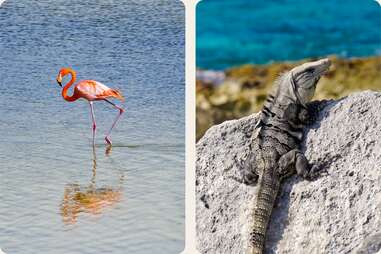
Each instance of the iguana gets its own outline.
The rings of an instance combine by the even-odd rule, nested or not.
[[[302,177],[307,178],[312,175],[315,170],[311,170],[310,166],[306,158],[299,148],[303,135],[303,127],[311,121],[313,110],[309,103],[314,94],[316,86],[321,76],[328,71],[331,63],[329,59],[323,59],[316,61],[302,64],[296,67],[279,77],[273,90],[267,97],[260,115],[260,119],[256,125],[250,146],[250,153],[243,166],[243,179],[246,184],[253,184],[257,183],[258,186],[251,216],[252,225],[249,225],[249,237],[246,252],[252,254],[259,254],[264,252],[264,246],[267,228],[279,187],[282,180],[295,172]]]

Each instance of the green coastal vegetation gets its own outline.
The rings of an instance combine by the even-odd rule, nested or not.
[[[229,68],[223,71],[224,78],[221,83],[217,84],[207,80],[198,77],[196,81],[196,136],[197,140],[201,138],[206,131],[212,126],[227,120],[236,119],[260,111],[261,107],[275,80],[280,74],[302,63],[317,59],[315,58],[310,58],[292,62],[276,62],[263,65],[254,65],[250,64]],[[340,58],[336,56],[328,56],[332,61],[332,65],[329,72],[321,78],[317,87],[314,100],[330,99],[335,99],[343,97],[357,91],[368,90],[381,91],[381,56],[377,56],[358,58]]]

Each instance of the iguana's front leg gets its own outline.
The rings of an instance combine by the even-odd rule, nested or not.
[[[298,117],[301,122],[307,125],[310,125],[314,123],[318,118],[319,113],[324,106],[326,100],[322,100],[324,101],[313,101],[306,104],[307,108],[303,108],[299,113]]]
[[[305,125],[309,125],[313,123],[314,121],[313,113],[308,109],[305,108],[301,108],[298,113],[298,119],[301,123]]]
[[[278,162],[278,172],[280,176],[282,179],[293,174],[296,170],[296,173],[304,178],[308,178],[309,179],[315,176],[316,172],[316,171],[315,167],[310,167],[310,166],[307,159],[303,153],[299,150],[295,149],[290,151],[282,156],[281,157]]]
[[[236,155],[234,158],[235,164],[238,168],[241,176],[240,177],[232,176],[228,177],[238,182],[243,183],[249,185],[254,185],[258,182],[259,175],[256,169],[256,165],[254,156],[252,152],[250,150],[250,154],[249,154],[246,159],[242,160],[243,159],[238,159]]]
[[[284,113],[284,118],[288,120],[290,122],[296,124],[310,125],[311,124],[316,120],[316,114],[317,116],[316,110],[317,106],[316,105],[311,103],[307,104],[307,108],[301,107],[302,106],[295,103],[291,103],[287,108]]]

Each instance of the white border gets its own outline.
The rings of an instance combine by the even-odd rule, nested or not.
[[[196,231],[195,208],[195,169],[196,151],[195,147],[196,137],[195,119],[196,115],[195,96],[196,69],[195,54],[196,50],[195,43],[195,16],[197,0],[181,0],[185,7],[185,83],[186,87],[185,92],[185,113],[186,121],[185,132],[186,136],[185,163],[186,161],[185,174],[185,248],[182,254],[195,253],[199,253],[196,249]]]

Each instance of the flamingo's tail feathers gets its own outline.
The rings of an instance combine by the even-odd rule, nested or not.
[[[112,89],[111,92],[111,96],[112,96],[118,99],[123,102],[125,101],[125,99],[121,92],[118,90]]]

